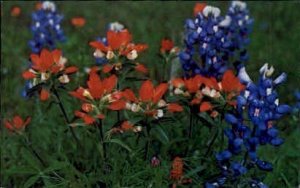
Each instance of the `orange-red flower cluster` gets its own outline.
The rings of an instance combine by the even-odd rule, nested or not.
[[[188,79],[176,78],[171,81],[174,88],[174,94],[184,96],[190,100],[190,105],[199,105],[199,112],[213,111],[213,106],[210,101],[213,99],[220,98],[224,92],[226,96],[226,101],[231,105],[235,105],[233,98],[239,94],[245,87],[234,74],[231,70],[225,72],[221,82],[219,82],[213,77],[209,78],[198,75],[194,77]],[[205,100],[205,96],[208,100]],[[214,111],[213,114],[217,114]]]
[[[161,42],[160,53],[164,54],[168,53],[166,54],[175,54],[179,52],[179,48],[175,46],[174,45],[173,41],[169,39],[165,39],[161,40]]]
[[[148,80],[143,82],[140,88],[139,93],[139,97],[136,97],[134,93],[131,89],[125,89],[122,93],[122,99],[118,100],[111,104],[110,109],[115,110],[120,110],[125,109],[129,110],[133,112],[140,112],[146,115],[156,118],[160,118],[164,116],[164,109],[166,109],[170,112],[180,112],[184,109],[179,104],[173,103],[168,103],[164,100],[162,98],[165,94],[168,88],[168,83],[162,83],[155,87],[151,81]]]
[[[96,69],[92,69],[89,74],[89,78],[87,82],[87,88],[80,87],[75,91],[69,93],[76,98],[81,99],[82,103],[81,111],[76,111],[75,114],[78,117],[82,118],[85,124],[91,124],[95,122],[97,118],[100,119],[104,119],[105,117],[104,113],[110,104],[120,99],[121,97],[121,93],[117,91],[113,91],[117,83],[117,78],[115,75],[102,79],[99,76]]]
[[[78,27],[83,27],[84,26],[86,22],[85,18],[81,17],[75,17],[71,19],[71,24],[74,26],[80,28]]]
[[[107,40],[108,46],[103,43],[98,41],[94,41],[90,42],[90,45],[95,48],[96,48],[96,50],[94,54],[95,57],[105,57],[110,60],[116,57],[124,56],[128,58],[126,59],[132,60],[136,59],[138,57],[138,53],[144,51],[148,46],[144,44],[136,44],[132,43],[132,37],[130,33],[127,29],[124,29],[120,31],[115,31],[109,30],[107,33]]]
[[[27,117],[24,121],[19,115],[15,115],[17,116],[14,116],[12,120],[4,120],[4,125],[9,131],[14,132],[19,132],[24,130],[26,126],[30,123],[31,119],[31,117]]]
[[[58,78],[59,82],[63,84],[69,83],[70,79],[69,80],[69,75],[74,73],[77,72],[78,68],[74,66],[66,67],[65,66],[67,59],[62,56],[62,52],[61,51],[56,49],[52,51],[48,51],[47,49],[43,49],[39,55],[37,54],[31,54],[30,58],[32,63],[31,68],[25,71],[24,71],[22,75],[24,79],[29,80],[33,79],[33,85],[36,85],[40,83],[44,83],[51,79],[52,77],[54,78]],[[48,91],[44,88],[42,88],[40,92],[40,99],[43,100],[47,100],[50,95]]]
[[[18,6],[13,6],[11,9],[11,16],[16,17],[20,16],[21,12],[21,8]]]
[[[130,131],[135,132],[139,132],[143,129],[142,128],[141,126],[134,126],[133,124],[126,120],[127,121],[123,121],[121,125],[118,127],[111,128],[113,129],[111,131],[114,133],[122,133]]]

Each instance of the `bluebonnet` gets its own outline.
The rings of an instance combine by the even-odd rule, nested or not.
[[[236,2],[231,4],[228,13],[225,17],[220,16],[220,9],[210,6],[205,7],[202,13],[198,13],[195,19],[187,19],[185,25],[186,29],[185,36],[185,48],[179,55],[186,77],[194,76],[196,74],[200,74],[206,76],[212,76],[220,79],[225,71],[230,67],[229,59],[235,57],[238,52],[240,56],[237,62],[243,62],[247,60],[247,54],[244,48],[249,41],[248,37],[249,29],[252,23],[252,19],[249,18],[248,11],[245,6],[238,6],[239,3]],[[237,63],[237,67],[239,68],[241,63]]]
[[[300,111],[300,91],[296,91],[294,95],[295,95],[297,101],[294,107],[294,109]]]
[[[55,48],[57,42],[62,42],[66,40],[65,34],[64,33],[60,25],[63,18],[63,15],[59,14],[56,10],[56,6],[53,2],[45,1],[42,4],[41,9],[38,10],[32,13],[32,23],[30,28],[32,32],[33,38],[29,41],[29,45],[33,53],[39,53],[42,49],[46,47],[52,50],[53,49]]]
[[[258,147],[261,145],[269,144],[275,146],[281,145],[284,141],[283,139],[279,137],[279,131],[276,127],[275,122],[291,111],[291,107],[285,104],[279,104],[278,94],[276,88],[286,80],[286,74],[283,73],[275,79],[272,79],[271,76],[275,69],[265,64],[260,70],[260,78],[257,84],[253,83],[244,68],[240,69],[239,78],[246,85],[246,89],[238,96],[236,109],[230,113],[225,115],[225,119],[231,126],[224,131],[224,132],[228,139],[228,146],[226,150],[218,153],[216,157],[223,176],[228,178],[230,177],[235,178],[247,172],[248,170],[256,165],[260,169],[266,171],[271,171],[273,168],[271,163],[260,159],[256,152]],[[252,181],[253,187],[266,187],[263,183]],[[244,154],[243,160],[235,161],[234,156]]]

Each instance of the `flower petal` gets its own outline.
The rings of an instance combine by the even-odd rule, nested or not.
[[[154,87],[151,81],[149,80],[143,82],[139,91],[139,94],[141,101],[146,102],[151,100],[154,94]]]

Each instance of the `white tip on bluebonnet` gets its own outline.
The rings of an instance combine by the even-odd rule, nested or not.
[[[205,17],[209,17],[207,16],[212,15],[213,17],[217,17],[219,16],[221,12],[219,8],[211,6],[206,6],[203,10],[203,14]]]
[[[286,73],[282,73],[281,75],[276,78],[273,82],[275,85],[278,85],[284,82],[284,80],[285,82],[287,78],[287,74]]]
[[[263,78],[267,77],[266,76],[270,77],[273,73],[275,69],[274,68],[272,65],[269,69],[268,63],[266,63],[261,67],[260,71],[259,71],[262,76],[263,74]]]
[[[114,31],[120,31],[124,29],[125,28],[124,25],[118,22],[113,22],[109,24],[109,28],[107,29]]]
[[[241,67],[243,68],[240,68],[238,75],[238,79],[239,78],[241,82],[246,83],[251,83],[252,81],[247,72],[246,71],[245,67]]]
[[[42,4],[42,9],[47,10],[49,10],[53,12],[56,10],[56,6],[55,6],[54,2],[48,1],[44,1]]]
[[[231,6],[235,8],[240,8],[238,9],[243,10],[247,8],[247,4],[245,2],[239,1],[232,1],[232,2]]]
[[[231,17],[227,15],[226,15],[225,19],[220,22],[219,25],[219,26],[224,27],[226,27],[230,25],[231,21]]]

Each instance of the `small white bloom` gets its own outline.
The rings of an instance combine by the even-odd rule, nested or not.
[[[175,94],[178,95],[185,93],[182,91],[184,90],[182,90],[178,88],[177,87],[174,91]]]
[[[111,59],[115,56],[113,52],[114,51],[108,51],[106,55],[106,57],[109,61]]]
[[[138,56],[138,54],[136,50],[133,50],[127,54],[127,58],[130,60],[133,60],[137,58]]]
[[[224,27],[226,27],[230,25],[231,21],[231,17],[227,15],[226,15],[225,19],[220,22],[219,25],[219,26]]]
[[[202,47],[205,49],[207,48],[207,43],[203,43]]]
[[[97,48],[93,54],[93,56],[97,58],[101,58],[105,56],[105,54],[100,50],[98,49]]]
[[[141,110],[141,107],[140,106],[136,104],[132,104],[131,109],[132,110],[130,111],[137,112]]]
[[[127,110],[131,110],[132,106],[132,104],[130,103],[126,103],[125,109],[126,107]]]
[[[164,107],[168,104],[163,100],[161,99],[158,103],[158,107],[160,108],[163,107]]]
[[[157,116],[156,114],[157,118],[160,118],[164,116],[164,113],[162,109],[158,109],[160,110],[157,110]]]
[[[142,131],[142,127],[140,126],[135,126],[133,129],[134,132],[141,132]]]
[[[49,79],[50,75],[49,73],[43,73],[45,72],[41,73],[41,80],[44,81]]]
[[[266,63],[261,67],[260,72],[260,74],[263,75],[264,79],[266,75],[267,76],[269,77],[273,74],[274,70],[275,70],[273,66],[272,65],[269,69],[268,63]]]
[[[71,82],[70,81],[69,77],[67,76],[69,75],[64,74],[63,75],[59,77],[59,81],[64,84]]]
[[[243,25],[243,21],[241,20],[239,20],[238,23],[239,26],[242,26]]]
[[[35,25],[37,28],[40,27],[40,23],[38,22],[37,21]]]
[[[60,25],[56,25],[55,28],[58,30],[60,30]]]
[[[113,22],[109,24],[109,28],[107,29],[114,31],[120,31],[124,29],[124,25],[120,24],[122,23],[117,22]]]
[[[84,72],[88,74],[91,70],[91,68],[87,67],[85,67],[84,70]]]

